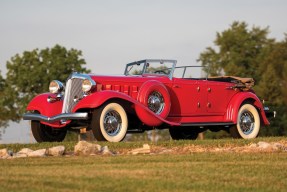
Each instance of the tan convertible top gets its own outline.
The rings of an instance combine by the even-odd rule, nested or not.
[[[208,77],[208,79],[213,80],[228,80],[233,83],[236,83],[236,86],[233,88],[239,88],[244,90],[248,90],[252,88],[253,87],[255,82],[253,78],[244,78],[233,76],[217,76],[213,77]]]

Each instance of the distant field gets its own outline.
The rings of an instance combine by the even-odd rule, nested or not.
[[[181,149],[191,146],[198,146],[202,148],[222,148],[246,146],[251,143],[257,143],[258,141],[277,142],[285,142],[286,138],[281,137],[279,138],[258,138],[254,140],[234,140],[230,139],[218,140],[186,141],[178,141],[162,142],[154,144],[149,143],[153,149],[159,148],[174,149],[178,150],[178,153],[167,154],[131,155],[101,156],[77,157],[73,156],[65,157],[27,158],[23,159],[0,160],[0,191],[273,191],[287,191],[287,152],[282,151],[272,152],[259,152],[253,153],[239,152],[183,152]],[[44,144],[22,145],[18,144],[10,145],[0,145],[0,149],[6,147],[15,151],[27,146],[32,149],[39,149],[64,144],[69,151],[72,151],[75,143],[42,143]],[[128,151],[137,147],[141,147],[143,143],[139,142],[131,143],[99,143],[102,145],[108,145],[110,149],[117,151],[123,154]]]

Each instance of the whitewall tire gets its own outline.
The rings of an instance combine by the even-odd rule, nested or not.
[[[259,114],[257,110],[253,105],[249,104],[243,104],[240,108],[238,113],[237,120],[237,124],[230,128],[230,132],[231,136],[235,138],[252,139],[257,137],[260,129],[260,118]]]
[[[99,141],[119,142],[123,140],[125,137],[127,132],[128,124],[128,120],[127,115],[124,109],[120,104],[116,103],[109,103],[107,104],[102,106],[94,111],[93,117],[92,120],[92,128],[95,138]]]

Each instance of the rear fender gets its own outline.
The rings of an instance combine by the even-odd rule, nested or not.
[[[264,112],[264,108],[258,97],[253,93],[251,92],[239,92],[238,94],[234,95],[227,108],[227,111],[225,115],[225,120],[228,121],[232,121],[235,125],[237,122],[237,118],[239,110],[242,104],[247,101],[252,102],[252,103],[257,109],[259,113],[261,120],[264,124],[265,125],[269,125],[270,123],[267,118]]]
[[[163,123],[164,122],[170,125],[180,125],[179,123],[171,122],[164,119],[150,110],[144,105],[136,100],[125,94],[120,92],[114,91],[100,91],[102,92],[97,92],[87,96],[81,100],[79,102],[72,111],[75,112],[81,109],[88,108],[96,108],[100,106],[109,100],[114,99],[119,99],[127,101],[133,104],[134,104],[135,110],[137,115],[141,121],[145,124],[149,126],[157,126]]]

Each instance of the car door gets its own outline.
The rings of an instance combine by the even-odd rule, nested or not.
[[[196,86],[197,84],[196,89],[197,92],[196,97],[197,101],[196,106],[196,112],[198,116],[205,115],[207,114],[207,85],[207,81],[205,80],[198,80]]]
[[[206,105],[205,105],[207,101],[207,94],[206,89],[206,85],[207,81],[205,80],[184,79],[182,78],[174,78],[173,81],[171,94],[171,109],[169,117],[170,116],[179,117],[183,117],[196,116],[203,115],[207,113]]]
[[[224,114],[226,111],[227,106],[230,100],[236,92],[231,88],[233,84],[226,82],[212,81],[208,81],[207,84],[207,110],[210,115],[224,115]]]

